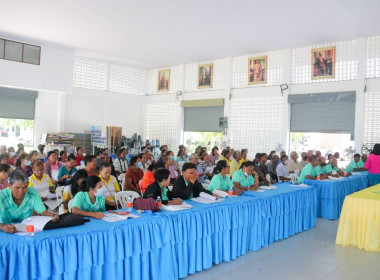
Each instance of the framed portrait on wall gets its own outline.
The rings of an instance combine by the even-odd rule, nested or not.
[[[171,70],[170,69],[166,69],[164,70],[159,70],[158,73],[158,82],[157,91],[160,92],[166,92],[170,91],[170,74]]]
[[[198,89],[205,88],[212,88],[213,86],[213,63],[209,63],[211,64],[206,64],[198,65]]]
[[[252,57],[248,58],[248,83],[249,85],[254,84],[263,84],[267,83],[267,56],[262,56],[260,57]]]
[[[312,49],[311,54],[311,79],[328,79],[335,78],[335,66],[336,48],[334,45],[333,47],[329,47],[316,49]]]

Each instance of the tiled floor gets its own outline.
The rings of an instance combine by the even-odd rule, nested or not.
[[[251,252],[231,262],[225,262],[208,269],[187,277],[186,280],[209,279],[221,279],[225,280],[229,279],[238,280],[242,279],[275,280],[289,279],[290,280],[299,280],[310,279],[314,280],[323,279],[329,280],[338,279],[351,280],[349,279],[380,280],[380,253],[374,252],[367,252],[356,247],[343,247],[335,244],[335,238],[338,224],[338,220],[333,221],[318,219],[315,229],[300,233],[287,239],[270,245],[256,252]]]

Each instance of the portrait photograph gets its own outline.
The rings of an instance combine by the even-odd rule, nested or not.
[[[334,78],[335,76],[335,62],[336,48],[335,46],[333,47],[322,48],[316,49],[312,49],[311,56],[312,69],[311,78],[314,79],[319,79]]]
[[[249,85],[254,84],[267,83],[267,56],[264,56],[260,57],[252,57],[248,59],[248,83]]]
[[[168,92],[170,89],[170,69],[165,69],[167,70],[159,70],[158,73],[158,84],[157,91],[160,92]]]
[[[201,88],[212,88],[213,84],[213,63],[209,64],[198,65],[198,89]]]

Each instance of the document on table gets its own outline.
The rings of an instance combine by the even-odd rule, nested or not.
[[[47,216],[32,216],[31,218],[30,216],[31,222],[31,223],[34,227],[34,232],[39,232],[43,231],[44,226],[51,220],[51,217]],[[21,235],[26,235],[26,230],[27,220],[30,218],[27,218],[20,223],[14,225],[18,231],[16,234]]]
[[[231,197],[237,197],[237,195],[233,195],[229,196],[227,192],[220,190],[215,190],[214,189],[213,194],[215,194],[222,198]]]
[[[270,186],[260,186],[259,189],[268,190],[275,190],[278,188],[276,186],[272,185]]]
[[[55,193],[47,192],[49,193],[47,193],[43,195],[42,196],[49,199],[56,199],[57,197]]]
[[[327,177],[331,180],[341,180],[344,178],[338,177],[329,176]]]
[[[302,184],[298,184],[296,185],[292,184],[289,186],[296,187],[308,187],[308,185],[301,183]]]
[[[203,192],[201,192],[199,197],[190,199],[192,200],[201,203],[209,204],[223,201],[223,199],[217,198],[213,196]]]
[[[139,218],[139,216],[132,214],[123,215],[119,215],[112,213],[108,213],[101,219],[108,222],[115,222],[125,220],[129,218]]]
[[[182,204],[178,205],[163,205],[162,204],[161,209],[169,211],[177,211],[186,210],[192,208],[192,206],[191,205],[186,203],[187,202],[182,202]]]

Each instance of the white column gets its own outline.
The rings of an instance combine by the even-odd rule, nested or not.
[[[182,92],[182,95],[177,102],[176,106],[180,106],[180,117],[178,121],[178,130],[179,132],[177,136],[177,142],[178,146],[182,144],[184,144],[185,146],[184,139],[184,108],[182,108],[180,103],[181,101],[186,88],[186,68],[185,64],[181,64],[180,66],[179,64],[179,70],[181,74],[180,76],[180,80],[179,84],[181,85],[178,90]],[[176,149],[179,147],[175,147]]]
[[[366,72],[366,37],[362,37],[357,39],[357,79],[356,94],[355,117],[354,145],[355,151],[360,153],[363,142],[364,134],[364,92]]]
[[[225,82],[224,97],[224,117],[227,117],[229,120],[231,108],[230,100],[232,96],[232,67],[233,67],[232,63],[232,59],[231,57],[227,57],[226,59],[225,57],[225,69],[224,78]],[[223,141],[226,141],[230,147],[232,144],[228,141],[230,141],[229,136],[229,128],[227,128],[227,134],[223,136]]]
[[[292,77],[292,49],[285,49],[283,54],[284,58],[284,63],[283,67],[284,71],[283,76],[284,76],[283,83],[284,85],[285,83],[289,86],[288,90],[283,91],[283,111],[281,140],[281,144],[282,144],[286,152],[289,153],[290,143],[290,122],[291,114],[290,105],[288,102],[288,96],[291,90],[290,86]]]
[[[57,120],[57,131],[60,132],[65,132],[65,118],[66,100],[66,96],[67,95],[58,93],[57,112],[58,117]]]

